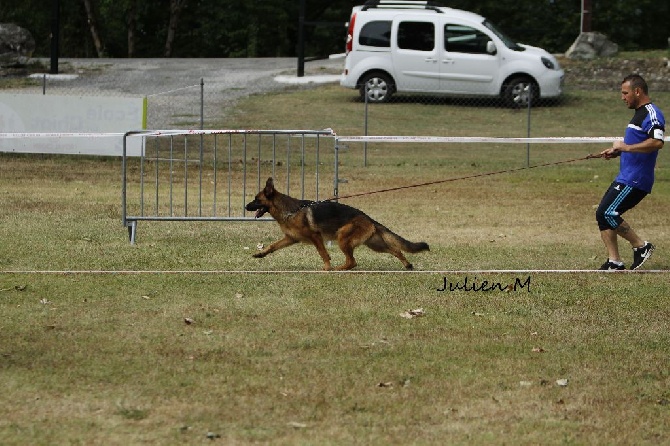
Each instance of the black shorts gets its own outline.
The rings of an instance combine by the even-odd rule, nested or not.
[[[615,229],[624,221],[621,215],[638,204],[648,193],[642,190],[631,187],[617,182],[613,182],[604,195],[596,212],[596,218],[600,230]]]

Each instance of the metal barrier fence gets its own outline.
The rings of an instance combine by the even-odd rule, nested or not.
[[[282,192],[298,197],[318,200],[322,197],[325,184],[333,185],[333,196],[337,196],[338,174],[338,151],[336,146],[330,150],[322,148],[324,137],[332,145],[335,134],[331,129],[319,130],[241,130],[135,131],[124,134],[122,166],[122,217],[124,226],[128,228],[130,242],[135,244],[138,221],[235,221],[254,220],[253,216],[248,215],[245,206],[263,186],[268,177],[273,177],[277,185],[283,185]],[[129,138],[142,138],[142,149],[139,158],[128,155]]]

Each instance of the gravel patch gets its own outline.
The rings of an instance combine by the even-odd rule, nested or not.
[[[171,129],[200,128],[200,115],[204,115],[204,128],[220,127],[238,100],[251,95],[298,88],[309,88],[317,83],[315,77],[329,76],[328,82],[337,82],[335,75],[340,73],[344,63],[343,58],[305,62],[305,77],[297,78],[297,62],[296,58],[220,59],[66,59],[59,59],[59,75],[34,73],[36,77],[44,79],[43,85],[11,91],[19,93],[42,93],[43,87],[46,94],[92,96],[147,97],[147,129]],[[37,59],[43,66],[49,67],[49,59]]]

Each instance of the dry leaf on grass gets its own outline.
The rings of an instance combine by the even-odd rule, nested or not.
[[[288,423],[288,426],[298,429],[307,427],[307,424],[298,422],[297,422],[292,421]]]
[[[196,322],[191,318],[187,317],[185,319],[184,317],[184,322],[188,325],[190,325]]]
[[[568,384],[568,379],[559,379],[557,380],[556,381],[556,385],[562,387],[566,387]]]
[[[27,287],[26,285],[18,285],[8,288],[0,289],[0,292],[9,291],[25,291]]]
[[[377,387],[384,388],[388,388],[393,387],[393,383],[391,382],[381,382],[377,384]]]
[[[547,351],[541,347],[534,347],[532,350],[532,352],[537,353],[543,353]]]
[[[404,318],[411,319],[417,317],[421,317],[425,315],[425,312],[423,308],[420,308],[412,310],[407,310],[399,315]]]

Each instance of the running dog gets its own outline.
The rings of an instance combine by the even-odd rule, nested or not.
[[[392,254],[402,262],[406,269],[414,268],[401,252],[416,253],[429,250],[428,244],[424,242],[414,243],[407,240],[394,233],[358,209],[332,201],[315,202],[306,200],[300,200],[281,193],[275,189],[272,178],[268,178],[264,189],[257,194],[254,200],[246,205],[246,211],[256,211],[255,217],[258,218],[268,212],[276,220],[284,234],[284,238],[273,243],[253,256],[260,259],[277,250],[300,242],[313,244],[324,261],[324,270],[332,270],[331,259],[323,242],[329,240],[335,240],[345,256],[345,263],[334,269],[339,270],[349,270],[357,266],[353,255],[354,249],[361,245],[365,245],[376,252]]]

